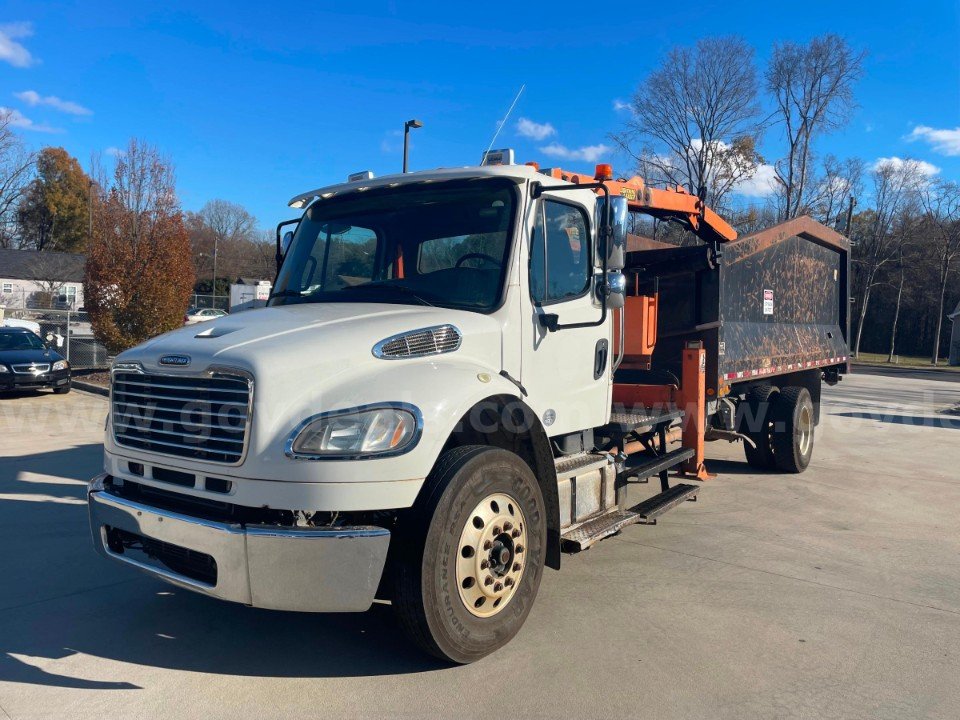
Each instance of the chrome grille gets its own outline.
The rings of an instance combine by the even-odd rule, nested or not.
[[[458,329],[451,325],[442,325],[412,331],[387,338],[374,346],[373,353],[377,358],[392,359],[419,357],[451,352],[458,349],[462,341],[462,337]]]
[[[251,400],[251,382],[244,376],[222,373],[193,377],[117,371],[113,374],[112,397],[112,422],[115,441],[122,446],[163,454],[227,464],[239,464],[243,459],[249,427]]]
[[[38,364],[34,363],[28,364],[20,364],[12,365],[13,372],[19,374],[43,374],[49,371],[51,366],[49,363]]]

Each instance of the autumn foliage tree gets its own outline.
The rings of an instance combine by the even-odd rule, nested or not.
[[[175,190],[173,167],[154,147],[132,139],[125,152],[118,157],[111,187],[102,189],[93,210],[93,235],[88,251],[85,282],[85,303],[96,335],[111,351],[119,352],[154,336],[180,326],[189,301],[195,277],[189,242]]]
[[[28,185],[17,211],[17,224],[21,245],[39,250],[48,249],[69,252],[79,252],[84,249],[89,231],[89,206],[91,182],[77,160],[61,147],[45,147],[39,153],[36,160],[36,178]]]

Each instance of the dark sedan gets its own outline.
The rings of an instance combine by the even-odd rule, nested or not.
[[[65,358],[46,344],[43,340],[29,329],[12,327],[0,327],[0,390],[10,390],[51,388],[57,395],[69,392],[71,385],[70,365]]]

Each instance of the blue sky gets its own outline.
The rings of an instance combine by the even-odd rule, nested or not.
[[[192,211],[216,196],[244,204],[265,228],[293,215],[284,203],[298,192],[344,180],[350,172],[369,169],[379,175],[400,171],[403,121],[418,117],[426,125],[412,134],[411,169],[476,164],[521,84],[527,87],[496,144],[516,148],[519,160],[589,169],[597,159],[626,165],[611,149],[607,135],[620,129],[625,111],[617,108],[668,48],[711,34],[740,33],[755,47],[762,67],[775,40],[803,40],[827,31],[837,32],[868,53],[865,76],[856,91],[860,108],[847,128],[819,142],[818,151],[873,160],[884,157],[913,157],[929,163],[944,177],[960,180],[960,2],[826,2],[784,3],[710,2],[595,5],[581,2],[487,3],[367,2],[363,3],[197,2],[49,2],[6,0],[0,10],[0,106],[14,110],[24,138],[31,146],[62,145],[87,167],[92,152],[108,154],[135,135],[157,146],[175,161],[182,206]],[[760,150],[775,159],[782,146],[774,129]]]

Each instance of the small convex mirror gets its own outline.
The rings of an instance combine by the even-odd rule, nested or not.
[[[610,197],[611,207],[611,221],[612,233],[606,247],[601,247],[599,252],[606,252],[607,270],[621,270],[625,264],[626,241],[627,231],[627,222],[629,209],[628,200],[620,196]],[[605,198],[601,197],[597,202],[597,226],[601,228],[605,218]]]
[[[281,254],[284,258],[288,251],[292,241],[293,237],[293,231],[288,231],[283,234],[281,241]]]

